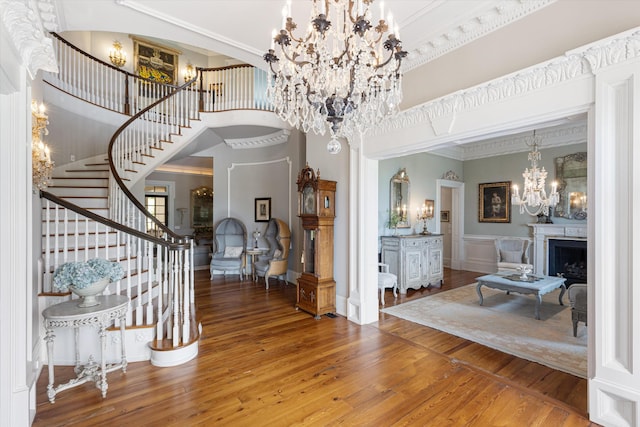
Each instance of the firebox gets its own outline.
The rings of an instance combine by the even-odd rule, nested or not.
[[[587,240],[581,240],[548,239],[548,246],[549,261],[548,270],[548,275],[551,276],[561,275],[567,279],[565,283],[568,286],[574,283],[587,283]]]

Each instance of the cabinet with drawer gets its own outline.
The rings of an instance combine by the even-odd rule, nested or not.
[[[381,237],[382,262],[389,265],[389,272],[395,274],[398,279],[398,285],[401,294],[406,294],[407,289],[417,289],[431,285],[440,287],[443,281],[443,244],[442,235],[436,234],[426,235],[386,236]]]

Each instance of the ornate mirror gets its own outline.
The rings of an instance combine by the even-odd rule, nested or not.
[[[397,228],[410,228],[410,216],[408,212],[410,200],[410,181],[405,168],[401,168],[391,179],[390,184],[390,205],[389,212],[390,218],[394,216],[397,218]]]
[[[554,216],[570,219],[585,220],[587,217],[587,152],[579,152],[555,159],[556,179],[558,185],[559,201],[554,210]]]

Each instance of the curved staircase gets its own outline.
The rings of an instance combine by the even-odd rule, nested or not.
[[[91,56],[53,34],[57,58],[64,58],[58,75],[49,73],[43,78],[46,83],[74,97],[104,108],[131,116],[111,137],[104,155],[56,168],[51,186],[40,194],[43,199],[42,288],[43,305],[52,304],[69,295],[54,292],[51,283],[52,275],[57,267],[65,262],[100,257],[120,262],[125,271],[125,278],[111,284],[106,292],[127,295],[131,300],[126,320],[127,332],[127,351],[129,360],[149,360],[157,366],[173,366],[186,362],[197,355],[200,329],[195,310],[193,286],[193,237],[176,234],[155,218],[133,195],[130,188],[151,171],[172,157],[207,127],[201,119],[201,113],[243,109],[271,111],[262,94],[256,96],[253,92],[256,79],[265,77],[263,72],[250,66],[239,66],[216,69],[199,69],[195,79],[180,86],[160,84],[120,70]],[[153,222],[161,231],[161,235],[147,233],[148,222]],[[224,96],[215,90],[221,87],[226,87]]]

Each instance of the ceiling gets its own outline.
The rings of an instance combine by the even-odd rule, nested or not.
[[[281,12],[286,0],[183,0],[179,1],[157,0],[38,0],[55,3],[58,19],[56,31],[101,31],[127,33],[165,40],[209,56],[224,55],[263,68],[267,68],[262,56],[269,47],[272,30],[282,24]],[[402,66],[405,72],[449,53],[556,1],[552,0],[523,1],[519,0],[385,0],[385,15],[391,12],[409,56]],[[310,13],[312,0],[292,0],[292,16],[300,27],[305,27]],[[216,142],[226,138],[215,129],[215,135],[207,131],[200,137]],[[374,20],[379,19],[380,0],[374,0],[371,9]],[[258,132],[273,133],[273,128],[244,130],[256,138]],[[198,150],[193,147],[178,156],[183,158],[195,154]],[[239,128],[228,129],[227,137],[238,134]]]
[[[138,34],[169,40],[196,48],[201,52],[215,52],[236,58],[259,67],[267,68],[262,56],[269,47],[272,30],[281,25],[281,11],[285,4],[285,0],[183,0],[179,1],[137,0],[54,0],[59,20],[58,31],[106,31]],[[409,54],[405,70],[425,63],[490,33],[554,2],[555,0],[524,1],[520,0],[385,0],[385,15],[391,12],[400,32],[404,48]],[[301,28],[305,27],[310,15],[312,0],[292,0],[292,16]],[[379,19],[380,0],[373,0],[371,8],[374,20]]]

